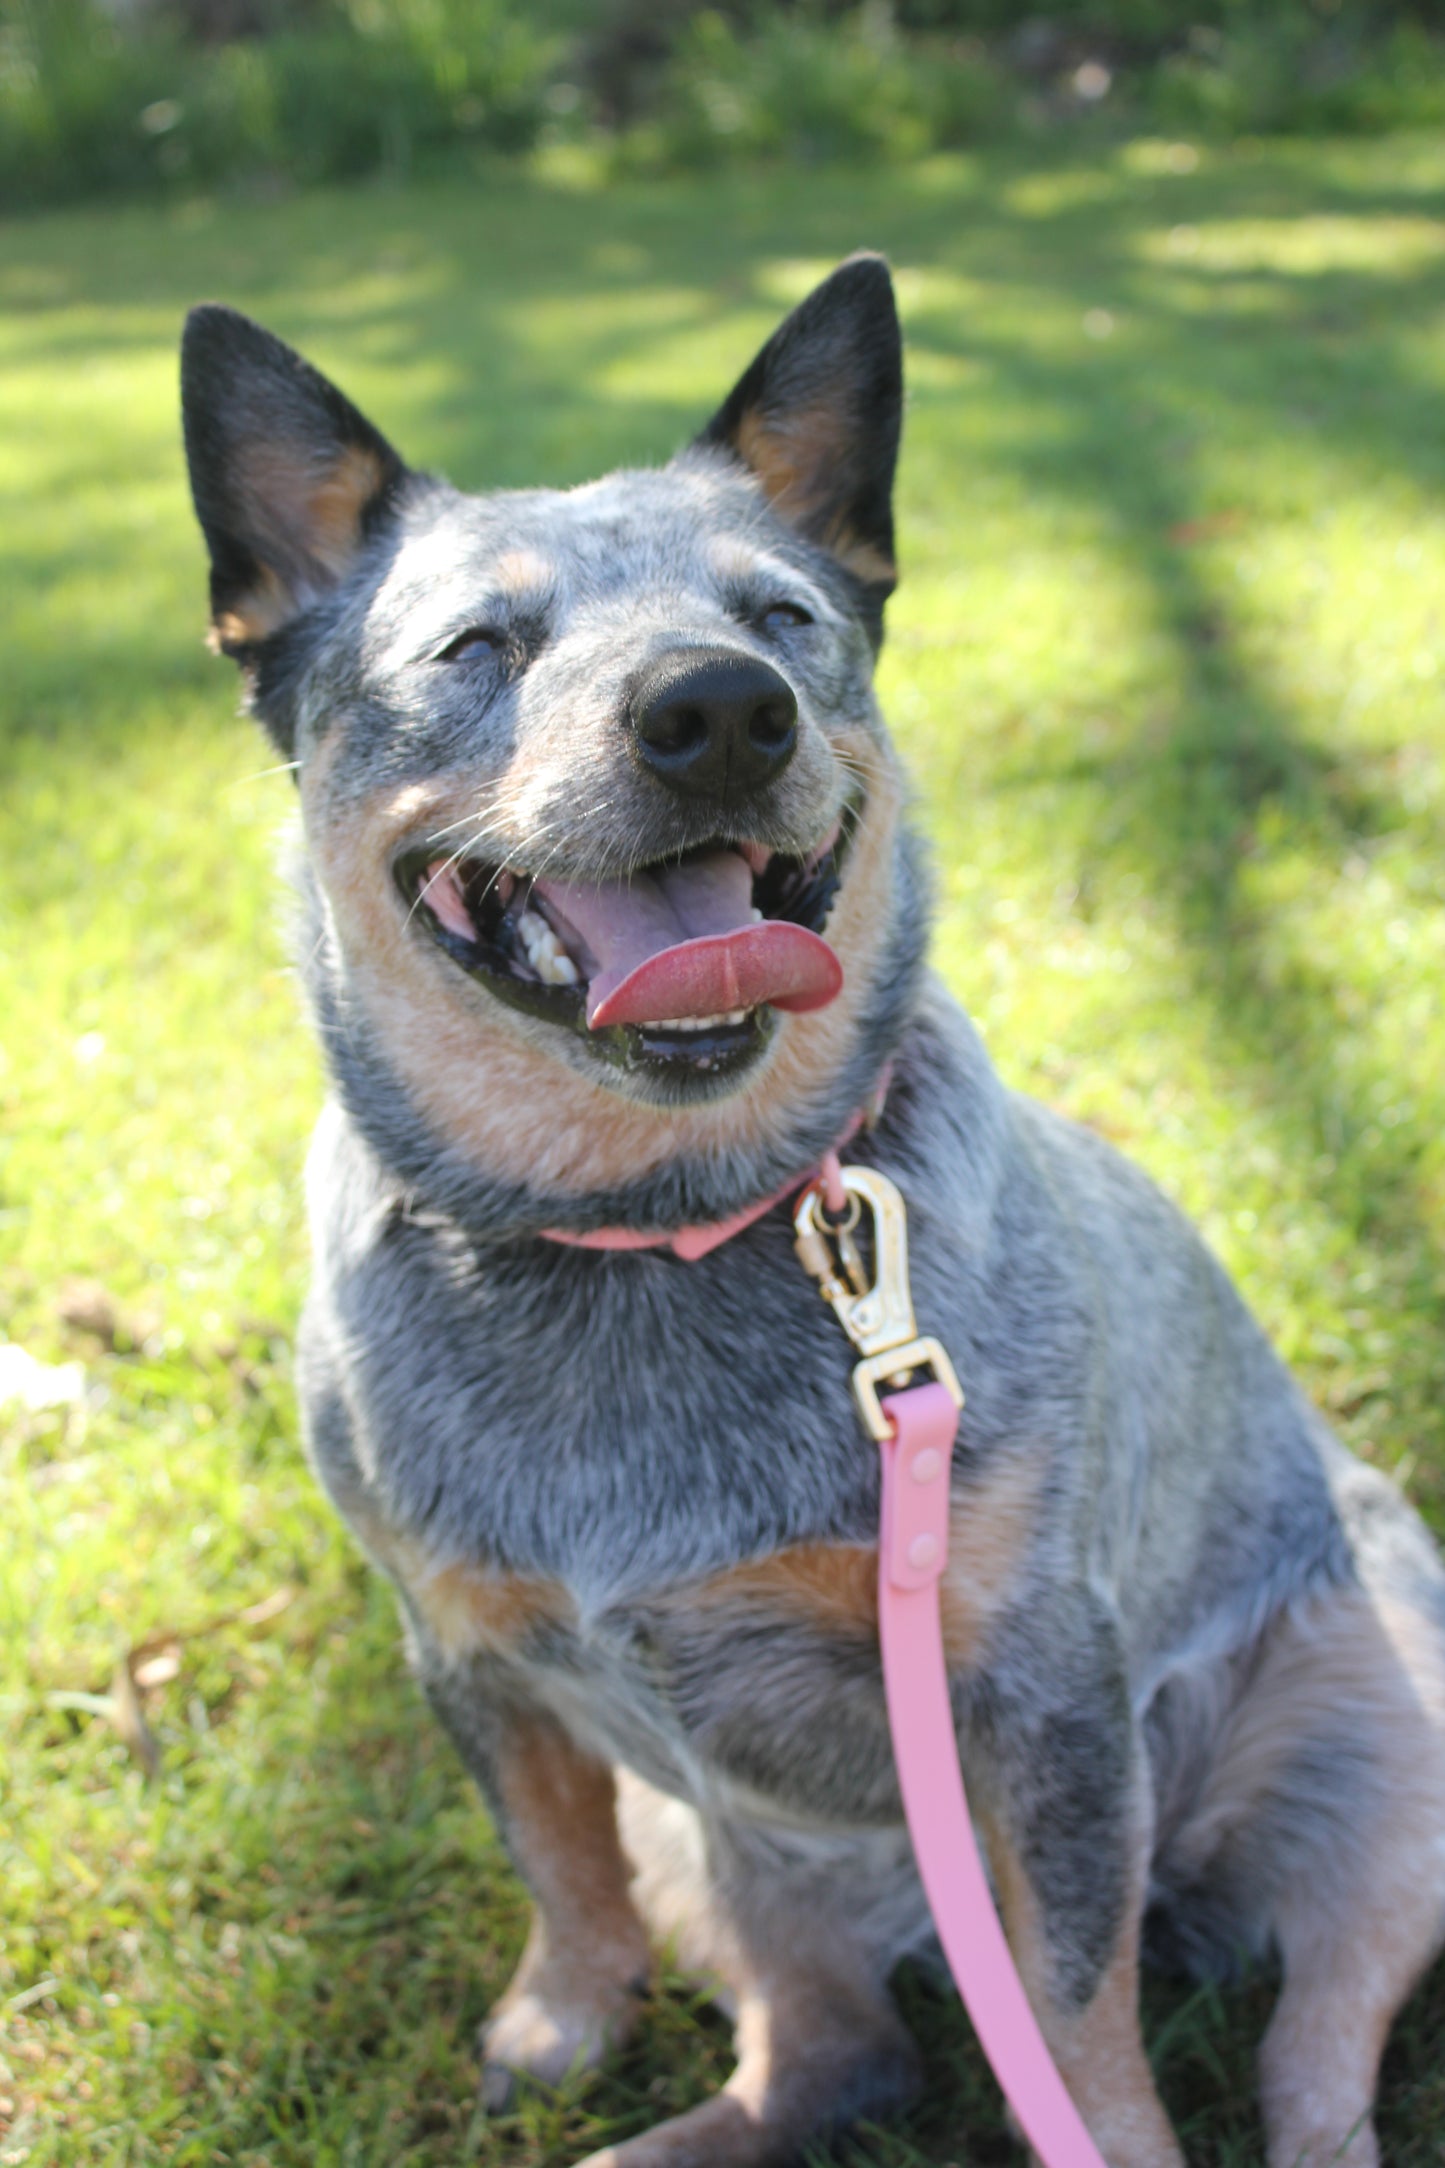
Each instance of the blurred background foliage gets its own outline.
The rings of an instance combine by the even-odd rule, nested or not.
[[[1445,120],[1445,0],[1057,0],[1033,16],[1006,0],[546,0],[0,0],[0,203],[11,208],[103,193],[224,186],[254,191],[379,174],[400,178],[471,160],[526,159],[612,174],[770,160],[815,162],[841,157],[895,162],[1008,137],[1073,131],[1105,143],[1142,129],[1222,139],[1260,134],[1372,132]]]

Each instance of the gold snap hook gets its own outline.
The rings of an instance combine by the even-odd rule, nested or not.
[[[964,1397],[947,1353],[935,1339],[918,1336],[909,1281],[906,1208],[896,1185],[876,1169],[847,1166],[840,1171],[850,1204],[838,1223],[829,1219],[821,1180],[805,1189],[795,1209],[795,1247],[800,1260],[863,1358],[854,1370],[854,1390],[865,1425],[876,1440],[891,1435],[877,1392],[881,1383],[903,1386],[916,1370],[929,1368],[960,1408]],[[873,1265],[871,1278],[852,1236],[865,1204],[871,1213]]]

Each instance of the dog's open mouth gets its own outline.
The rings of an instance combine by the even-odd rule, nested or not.
[[[794,858],[751,843],[712,843],[642,868],[623,881],[588,883],[541,877],[448,855],[432,844],[409,848],[396,863],[399,884],[415,914],[454,961],[516,1007],[579,1031],[595,1049],[611,1058],[713,1074],[744,1062],[766,1041],[775,1010],[804,1011],[825,1006],[842,988],[842,966],[822,934],[839,884],[839,866],[857,817],[851,807],[816,851]]]

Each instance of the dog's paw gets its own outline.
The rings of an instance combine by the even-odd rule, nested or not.
[[[1339,2122],[1322,2126],[1306,2116],[1295,2129],[1272,2128],[1267,2157],[1271,2168],[1379,2168],[1381,2156],[1378,2139],[1367,2111],[1341,2129]]]
[[[488,2113],[502,2112],[514,2101],[519,2085],[528,2081],[555,2088],[571,2076],[595,2067],[625,2041],[634,2024],[644,1986],[642,1982],[602,1998],[574,2000],[529,1989],[506,1997],[478,2032],[482,2066],[479,2102]]]
[[[723,2093],[630,2139],[587,2156],[578,2168],[769,2168],[769,2164],[791,2158],[800,2150],[797,2131],[788,2131],[781,2141],[769,2124],[724,2089]]]

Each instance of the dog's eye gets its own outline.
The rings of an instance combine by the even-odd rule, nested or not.
[[[764,631],[777,632],[811,624],[813,620],[810,614],[801,606],[785,602],[774,602],[762,614],[760,622]]]
[[[504,652],[506,645],[506,636],[497,629],[488,627],[471,627],[442,649],[438,659],[447,662],[463,661]]]

